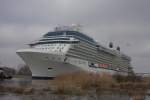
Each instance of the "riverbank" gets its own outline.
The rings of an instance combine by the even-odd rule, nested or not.
[[[61,97],[59,96],[72,97],[76,96],[79,97],[84,97],[91,96],[98,97],[107,95],[108,96],[109,95],[110,97],[114,95],[118,95],[118,96],[122,95],[135,98],[134,100],[144,100],[145,96],[145,95],[149,95],[148,92],[148,91],[150,88],[150,82],[148,78],[137,79],[135,80],[130,80],[132,79],[131,75],[130,77],[118,76],[113,76],[103,73],[105,74],[95,74],[82,72],[78,72],[80,73],[67,74],[59,76],[53,80],[48,80],[44,81],[40,80],[32,80],[32,84],[27,85],[21,84],[19,86],[17,85],[9,85],[1,84],[0,87],[0,93],[4,93],[9,94],[9,93],[13,94],[22,95],[47,95],[51,95]],[[95,99],[93,100],[97,100],[99,99]]]
[[[150,80],[145,78],[139,78],[132,76],[124,76],[116,75],[112,76],[108,74],[102,73],[104,74],[96,74],[90,73],[81,72],[77,73],[69,74],[59,76],[51,83],[53,83],[51,89],[57,93],[63,94],[67,93],[72,94],[70,93],[74,94],[75,93],[76,95],[76,92],[80,94],[85,93],[85,94],[90,90],[95,90],[97,94],[108,91],[109,92],[117,92],[119,91],[120,93],[124,92],[129,94],[130,95],[138,93],[143,94],[147,93],[147,92],[150,88]]]

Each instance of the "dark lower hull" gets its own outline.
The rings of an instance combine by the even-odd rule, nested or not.
[[[35,80],[51,80],[55,78],[56,77],[46,77],[36,76],[32,76],[32,79]]]

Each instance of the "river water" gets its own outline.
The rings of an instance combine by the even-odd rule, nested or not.
[[[90,95],[86,96],[65,96],[65,95],[63,96],[59,95],[61,96],[49,94],[39,95],[23,95],[7,94],[1,94],[0,96],[0,100],[131,100],[129,96],[123,95],[115,95],[117,94],[113,95],[107,95],[95,96],[97,95],[89,96]],[[149,100],[148,98],[147,100]]]
[[[7,94],[0,94],[0,100],[132,100],[131,98],[125,95],[110,95],[94,96],[58,96],[49,94],[41,95],[23,95]],[[148,96],[146,96],[145,100],[150,100],[150,97]]]
[[[123,94],[119,94],[105,95],[98,95],[100,96],[95,95],[79,96],[74,96],[60,95],[56,95],[48,93],[37,94],[23,95],[8,93],[0,93],[0,100],[133,100],[127,95]],[[39,88],[47,87],[49,82],[48,80],[33,80],[30,78],[15,78],[11,80],[8,80],[0,81],[0,85],[1,84],[9,86],[26,86],[31,85],[36,87]],[[150,100],[150,97],[148,96],[146,96],[145,100]]]

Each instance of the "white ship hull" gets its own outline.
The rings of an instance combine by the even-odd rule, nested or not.
[[[17,52],[19,55],[30,68],[30,69],[32,72],[32,76],[35,77],[55,77],[61,74],[69,73],[77,71],[82,70],[81,68],[68,63],[63,62],[65,56],[61,55],[46,53],[35,51],[25,50],[27,51],[23,50],[25,51],[19,51]]]
[[[70,58],[68,58],[66,62],[64,62],[65,56],[63,55],[61,55],[49,53],[33,50],[19,50],[17,53],[24,61],[29,67],[32,73],[32,77],[39,78],[44,78],[55,77],[64,74],[76,72],[80,71],[84,71],[98,73],[107,73],[112,74],[116,73],[115,71],[101,68],[95,68],[89,67],[88,62],[89,61],[85,61],[80,59]],[[82,62],[80,63],[82,64],[77,64],[78,61]],[[83,62],[85,63],[82,63]]]

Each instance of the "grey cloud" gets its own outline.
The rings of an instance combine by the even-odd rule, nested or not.
[[[150,57],[150,45],[149,47],[150,39],[149,41],[150,35],[150,12],[149,14],[150,8],[150,0],[0,0],[0,61],[1,61],[7,64],[16,66],[17,64],[23,62],[19,58],[14,52],[18,49],[24,47],[24,45],[34,40],[39,38],[58,24],[63,25],[78,23],[83,25],[84,32],[93,37],[97,40],[103,45],[108,45],[109,41],[113,41],[117,47],[117,45],[121,45],[121,50],[132,57],[133,61],[133,66],[137,66],[135,68],[136,71],[150,71],[149,64],[148,64]]]
[[[0,4],[2,4],[0,6],[1,10],[0,10],[2,22],[12,23],[31,24],[48,24],[52,23],[55,24],[60,23],[64,23],[81,22],[86,24],[91,23],[96,24],[100,24],[100,22],[103,24],[110,23],[114,24],[115,23],[132,23],[130,22],[138,23],[149,22],[150,14],[148,13],[150,8],[149,6],[150,2],[150,1],[146,0],[143,1],[139,0],[128,0],[100,0],[91,0],[93,1],[87,0],[67,0],[41,0],[29,0],[31,1],[24,0],[18,1],[20,0],[2,0]],[[66,3],[64,2],[68,2],[68,4]]]

